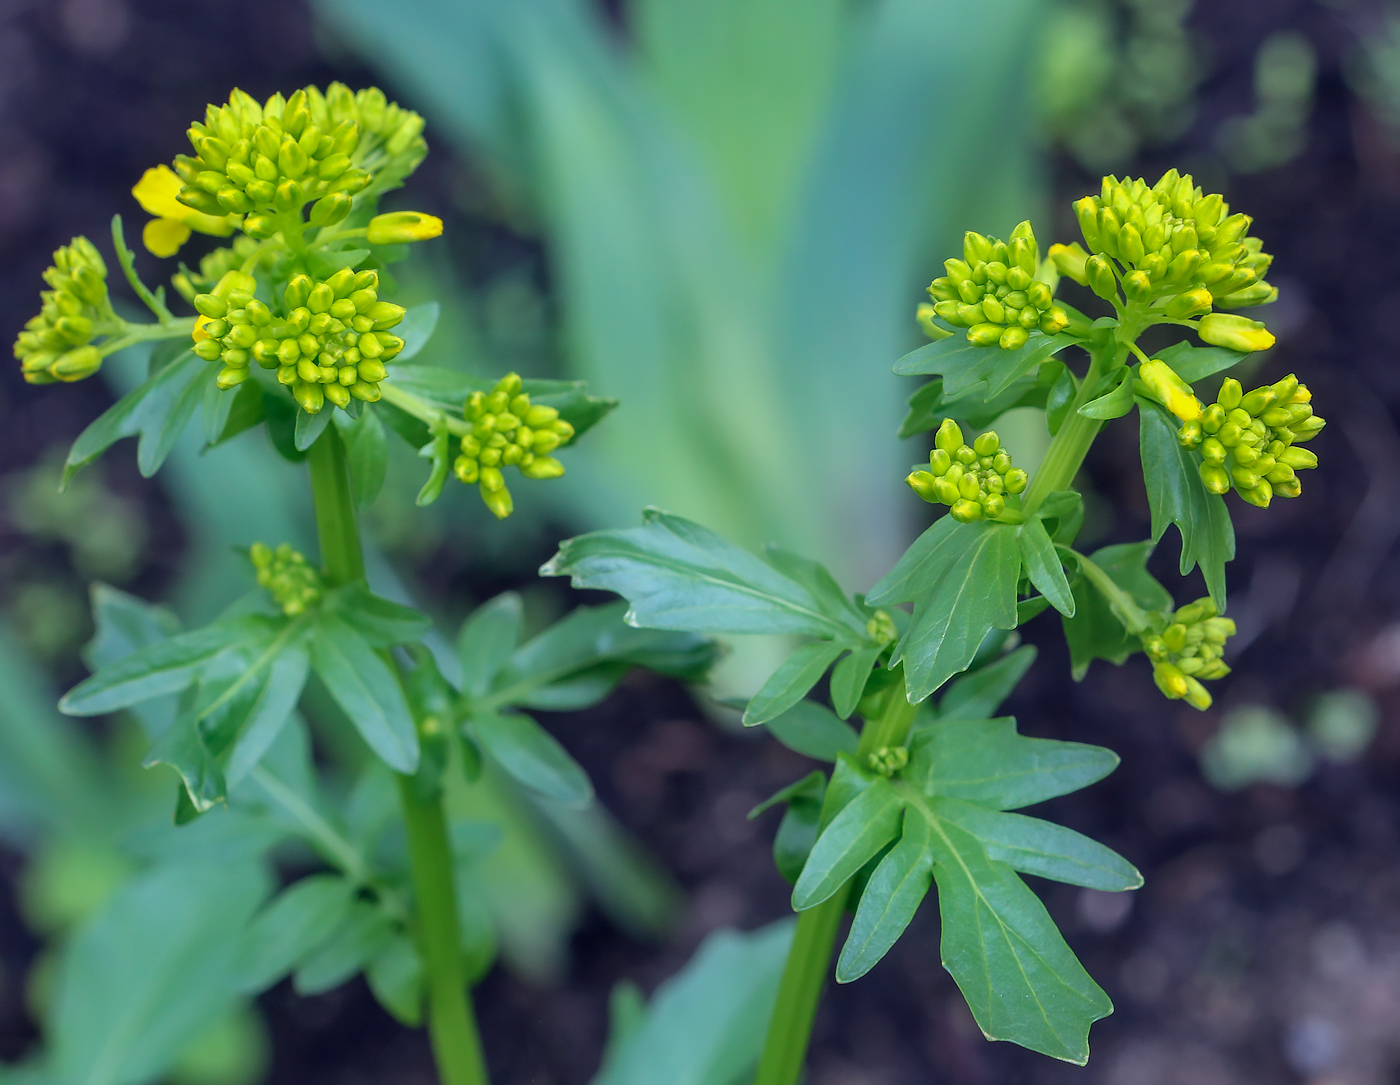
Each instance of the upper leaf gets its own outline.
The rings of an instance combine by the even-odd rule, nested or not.
[[[414,773],[420,758],[417,732],[399,682],[388,666],[354,627],[335,614],[325,614],[319,619],[312,642],[311,659],[316,672],[369,746],[388,766],[401,773]]]
[[[325,613],[334,614],[352,626],[372,647],[383,648],[412,643],[422,639],[432,628],[431,620],[418,610],[372,594],[363,583],[351,583],[327,593],[323,606]]]
[[[1025,737],[1017,733],[1015,720],[1010,717],[990,720],[948,720],[916,733],[907,777],[928,795],[957,798],[998,809],[1016,809],[1080,789],[1110,773],[1118,765],[1118,756],[1108,749],[1078,743]]]
[[[1025,645],[980,668],[956,679],[939,702],[938,715],[939,720],[965,719],[984,720],[992,717],[1036,659],[1037,649],[1030,645]]]
[[[822,705],[810,700],[801,700],[795,705],[773,718],[766,721],[767,728],[782,744],[797,752],[814,759],[835,762],[841,753],[854,755],[858,744],[858,737],[854,729]]]
[[[1235,536],[1230,514],[1223,498],[1208,491],[1200,478],[1198,456],[1180,444],[1176,419],[1160,405],[1139,396],[1141,462],[1151,511],[1153,542],[1159,541],[1169,524],[1176,523],[1182,538],[1180,570],[1184,575],[1199,563],[1210,595],[1223,613],[1226,603],[1225,564],[1235,557]]]
[[[715,633],[796,633],[854,643],[866,639],[865,625],[843,609],[837,612],[827,599],[715,533],[688,520],[656,509],[646,510],[642,527],[594,532],[565,541],[556,556],[540,569],[545,576],[570,575],[575,587],[608,589],[626,597],[631,605],[626,615],[629,624],[674,630]]]
[[[1073,590],[1077,605],[1076,615],[1062,620],[1066,641],[1071,653],[1072,672],[1076,680],[1082,679],[1092,661],[1099,657],[1119,665],[1142,647],[1139,639],[1127,631],[1108,601],[1087,577],[1081,576],[1075,582]],[[1091,555],[1091,560],[1122,588],[1147,612],[1171,609],[1172,597],[1146,570],[1146,563],[1155,546],[1151,539],[1142,542],[1105,547]]]
[[[996,396],[1030,374],[1034,374],[1041,363],[1059,351],[1077,343],[1077,339],[1063,334],[1051,336],[1033,329],[1026,344],[1014,351],[974,345],[960,334],[930,343],[900,358],[893,368],[897,375],[937,374],[943,377],[945,396],[960,396],[985,380],[989,397]]]

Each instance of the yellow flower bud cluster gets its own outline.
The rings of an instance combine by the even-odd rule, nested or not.
[[[484,503],[499,518],[506,518],[513,510],[513,501],[505,483],[502,468],[515,465],[527,479],[550,479],[562,476],[565,468],[551,453],[574,436],[574,426],[560,418],[557,408],[530,403],[529,396],[521,391],[522,381],[517,374],[511,373],[502,378],[489,393],[474,392],[465,403],[464,417],[471,425],[471,432],[461,439],[461,453],[454,462],[454,472],[463,483],[477,485]]]
[[[1040,263],[1039,250],[1029,221],[1022,222],[1013,231],[1007,243],[969,231],[964,238],[964,259],[945,260],[946,275],[933,280],[928,289],[935,315],[953,326],[967,328],[966,338],[977,345],[998,345],[1005,349],[1017,349],[1026,343],[1031,329],[1037,328],[1051,335],[1068,326],[1068,317],[1063,309],[1053,304],[1053,288],[1036,278]]]
[[[309,564],[304,556],[285,542],[274,551],[262,542],[252,544],[248,556],[254,567],[258,584],[268,591],[274,602],[287,616],[298,616],[319,601],[323,591],[322,579],[318,571]]]
[[[306,413],[319,413],[326,400],[344,409],[353,397],[372,403],[380,398],[379,382],[388,374],[384,365],[403,349],[404,340],[386,331],[402,321],[405,311],[401,306],[377,300],[378,274],[372,270],[356,272],[346,268],[319,282],[304,274],[294,275],[283,292],[284,314],[279,315],[253,295],[252,276],[230,272],[212,293],[197,295],[193,302],[203,318],[196,324],[194,353],[205,360],[223,362],[217,381],[221,388],[230,388],[249,378],[252,360],[267,370],[276,369],[279,382],[290,386],[294,397]]]
[[[1231,672],[1222,659],[1225,641],[1237,631],[1234,621],[1221,616],[1210,597],[1206,597],[1178,609],[1170,616],[1161,632],[1141,635],[1144,649],[1154,666],[1154,680],[1163,694],[1170,699],[1183,699],[1200,711],[1208,708],[1213,700],[1200,681],[1219,679]]]
[[[95,372],[101,365],[101,352],[91,344],[93,337],[113,330],[118,323],[108,296],[105,264],[97,248],[85,237],[77,237],[54,253],[54,263],[42,275],[50,290],[41,291],[41,313],[29,320],[14,342],[13,354],[21,363],[25,381],[36,384],[81,380]]]
[[[1200,476],[1209,492],[1223,495],[1233,488],[1248,502],[1266,508],[1274,496],[1294,498],[1302,492],[1297,472],[1317,466],[1316,454],[1297,445],[1312,439],[1325,425],[1325,420],[1313,413],[1310,390],[1291,374],[1276,383],[1244,393],[1240,382],[1230,377],[1224,381],[1215,403],[1200,408],[1198,416],[1185,421],[1178,434],[1183,446],[1201,452]]]
[[[299,224],[302,206],[315,200],[308,219],[313,226],[327,226],[347,216],[355,195],[373,186],[377,192],[396,185],[423,160],[422,117],[389,103],[377,88],[354,93],[337,82],[324,94],[314,86],[298,90],[285,100],[279,92],[262,103],[236,88],[225,106],[208,106],[204,122],[191,125],[188,135],[195,155],[178,155],[173,166],[183,185],[177,197],[183,205],[208,215],[244,214],[243,229],[253,237],[269,237],[281,228],[280,216],[292,213]]]
[[[1277,297],[1277,290],[1263,279],[1273,258],[1262,251],[1261,240],[1247,235],[1253,219],[1243,214],[1232,214],[1220,194],[1204,194],[1189,175],[1181,175],[1173,168],[1151,187],[1142,179],[1103,178],[1101,194],[1082,198],[1073,205],[1087,247],[1054,245],[1049,254],[1057,269],[1109,301],[1117,296],[1119,282],[1126,299],[1152,302],[1171,318],[1182,319],[1210,312],[1212,308],[1233,309],[1268,303]]]
[[[971,445],[965,444],[962,429],[954,419],[944,419],[936,435],[934,448],[930,454],[930,469],[912,472],[905,480],[924,501],[949,505],[954,519],[964,523],[996,518],[1005,511],[1007,496],[1022,493],[1029,478],[1024,470],[1013,467],[1010,454],[1001,447],[997,433],[989,431],[979,435]]]

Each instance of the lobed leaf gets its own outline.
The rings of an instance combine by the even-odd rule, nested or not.
[[[954,680],[939,702],[938,720],[984,720],[992,717],[1036,659],[1037,649],[1031,645],[1025,645],[976,670]]]
[[[1071,617],[1075,614],[1075,602],[1058,553],[1042,521],[1038,518],[1032,518],[1019,527],[1017,538],[1022,563],[1033,586],[1062,614]]]
[[[1258,358],[1258,354],[1244,353],[1217,346],[1196,346],[1187,341],[1182,341],[1157,353],[1156,357],[1165,362],[1187,383],[1191,384],[1230,368],[1247,358]]]
[[[554,737],[529,716],[516,713],[483,713],[472,717],[468,724],[469,733],[495,761],[520,784],[545,797],[572,807],[585,807],[593,801],[593,788],[585,772]]]
[[[342,586],[328,593],[323,604],[323,612],[332,613],[354,628],[372,648],[385,648],[418,642],[432,630],[431,620],[417,609],[374,595],[364,583],[353,583]]]
[[[311,662],[316,672],[367,744],[388,766],[401,773],[412,774],[416,769],[419,758],[419,744],[415,726],[396,676],[359,632],[335,613],[321,615],[312,639]]]
[[[792,905],[795,910],[802,911],[818,905],[836,893],[866,863],[899,833],[903,800],[888,780],[877,778],[840,810],[819,835],[793,891]]]
[[[457,638],[456,647],[463,674],[463,690],[471,699],[484,695],[517,646],[523,622],[523,609],[520,597],[515,591],[500,594],[476,609],[462,626]]]
[[[1026,344],[1015,350],[1004,350],[997,346],[985,347],[975,345],[959,334],[927,344],[900,358],[894,366],[894,374],[902,376],[934,374],[942,377],[946,396],[960,396],[982,382],[986,382],[988,398],[997,396],[1036,371],[1041,363],[1065,348],[1077,344],[1078,340],[1063,334],[1050,336],[1033,329]]]
[[[800,646],[787,657],[749,701],[743,716],[744,726],[753,726],[767,722],[784,713],[800,702],[825,673],[837,657],[848,651],[844,644],[827,640],[816,640]]]
[[[861,895],[851,927],[837,963],[835,975],[838,983],[850,982],[863,976],[886,954],[907,927],[932,884],[933,859],[929,821],[918,810],[906,809],[900,840],[875,868]]]
[[[823,706],[811,700],[802,700],[785,711],[766,721],[767,728],[783,745],[805,756],[834,763],[842,752],[854,756],[858,743],[858,736],[854,729]]]
[[[392,923],[382,909],[366,900],[356,899],[351,902],[348,914],[329,939],[309,955],[297,969],[293,977],[293,988],[299,995],[306,996],[330,990],[353,978],[393,937]]]

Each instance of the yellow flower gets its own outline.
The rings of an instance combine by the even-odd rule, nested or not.
[[[177,196],[183,184],[169,167],[162,165],[146,170],[132,192],[145,211],[156,217],[144,226],[142,238],[147,249],[159,258],[173,256],[190,236],[191,230],[219,237],[231,235],[236,227],[239,216],[215,216],[196,211],[178,202]]]

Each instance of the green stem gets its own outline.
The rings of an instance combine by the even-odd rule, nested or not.
[[[182,338],[190,339],[193,329],[193,318],[178,320],[171,324],[144,324],[121,321],[121,333],[104,340],[99,346],[100,353],[104,358],[121,350],[141,342],[154,341]]]
[[[459,436],[464,436],[472,432],[472,424],[459,417],[455,417],[438,407],[394,384],[391,377],[379,384],[382,399],[402,410],[406,413],[430,425],[436,422],[441,422],[449,432]]]
[[[397,779],[407,835],[416,906],[416,931],[427,980],[429,1033],[442,1085],[486,1085],[488,1080],[462,959],[453,880],[453,865],[440,794],[430,798],[420,793],[414,778],[400,775]],[[345,448],[333,424],[312,445],[308,456],[317,526],[326,580],[331,587],[364,579],[363,554],[353,509]]]
[[[849,883],[823,903],[800,913],[769,1027],[765,1045],[754,1085],[795,1085],[801,1075],[817,1006],[821,996],[850,890]],[[855,757],[863,765],[871,754],[882,747],[900,745],[904,743],[918,707],[908,703],[902,670],[896,683],[891,686],[880,714],[864,725]],[[820,824],[825,825],[838,811],[829,808],[830,791],[822,807]]]

